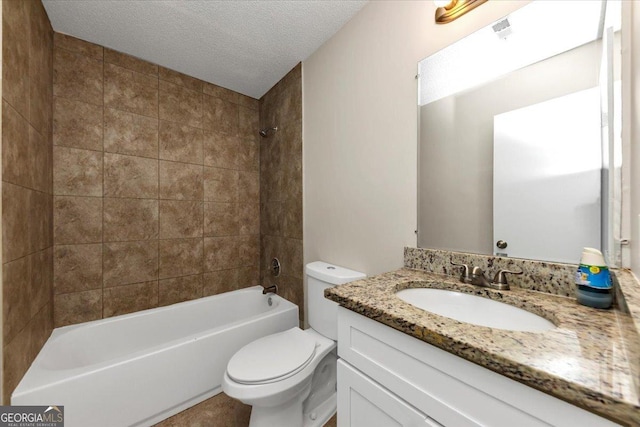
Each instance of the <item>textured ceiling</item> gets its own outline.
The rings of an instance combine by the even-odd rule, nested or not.
[[[117,50],[233,90],[258,99],[299,62],[307,58],[364,6],[367,1],[310,1],[264,1],[148,0],[43,0],[54,30]]]

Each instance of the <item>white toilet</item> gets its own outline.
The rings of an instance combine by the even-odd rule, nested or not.
[[[313,262],[306,266],[308,298],[308,317],[310,329],[293,328],[287,331],[263,337],[243,347],[230,359],[223,379],[222,388],[227,395],[252,406],[250,427],[312,427],[321,426],[336,412],[336,376],[337,304],[324,298],[324,289],[366,277],[364,274],[322,262]]]

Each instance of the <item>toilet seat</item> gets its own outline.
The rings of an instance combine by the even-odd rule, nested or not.
[[[306,367],[316,355],[316,343],[313,338],[298,327],[295,327],[286,331],[264,337],[250,343],[238,351],[230,360],[227,367],[227,375],[234,381],[241,384],[255,385],[271,383],[283,380],[296,374]]]

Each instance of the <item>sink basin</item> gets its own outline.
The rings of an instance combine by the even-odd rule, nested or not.
[[[412,288],[399,291],[395,295],[410,304],[426,311],[460,321],[476,325],[505,330],[516,331],[541,332],[555,328],[554,324],[546,319],[530,312],[507,304],[474,295],[440,289],[424,288]]]

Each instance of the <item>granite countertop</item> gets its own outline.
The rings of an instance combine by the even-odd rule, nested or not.
[[[346,308],[382,323],[498,373],[624,425],[635,426],[640,425],[640,339],[633,314],[627,314],[617,309],[599,310],[579,305],[575,299],[514,287],[507,291],[499,291],[460,283],[454,277],[404,268],[399,270],[371,277],[325,290],[325,296]],[[412,287],[426,287],[447,289],[474,294],[520,307],[552,321],[558,327],[544,332],[526,332],[501,330],[464,323],[424,311],[405,302],[394,295],[396,291]],[[617,276],[621,285],[629,282],[630,273],[623,272]]]

